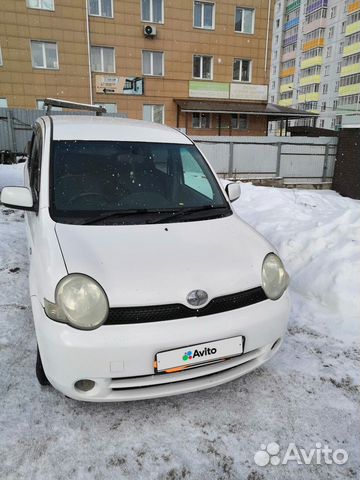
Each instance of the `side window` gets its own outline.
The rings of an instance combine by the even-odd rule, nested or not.
[[[207,197],[212,200],[214,199],[214,196],[212,188],[201,167],[189,150],[181,148],[180,152],[182,169],[183,171],[184,184],[189,187]]]

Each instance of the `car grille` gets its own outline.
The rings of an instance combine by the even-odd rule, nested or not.
[[[267,299],[262,287],[257,287],[252,289],[237,293],[214,298],[204,307],[197,309],[192,309],[181,304],[173,304],[153,306],[131,307],[110,308],[108,317],[104,325],[129,324],[157,322],[194,317],[198,317],[216,314],[237,309],[263,301]]]

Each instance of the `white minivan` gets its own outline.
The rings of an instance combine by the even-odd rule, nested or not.
[[[88,401],[127,401],[173,395],[212,387],[237,378],[264,363],[278,350],[285,332],[289,313],[288,276],[274,248],[258,233],[235,214],[230,203],[240,196],[240,185],[232,182],[224,188],[209,165],[191,139],[175,129],[161,125],[126,119],[83,116],[50,115],[39,118],[35,124],[29,159],[25,165],[24,187],[4,187],[1,196],[2,203],[9,207],[26,210],[26,226],[30,259],[30,293],[38,347],[36,371],[39,382],[44,385],[49,383],[68,397]]]

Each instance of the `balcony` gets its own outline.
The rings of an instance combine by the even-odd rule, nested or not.
[[[315,102],[319,101],[320,97],[320,93],[318,92],[313,92],[309,93],[299,94],[298,98],[298,102],[301,103]]]
[[[292,91],[294,88],[294,84],[292,81],[291,83],[287,83],[280,86],[280,90],[279,88],[281,94],[287,92]]]
[[[347,25],[345,32],[345,36],[347,36],[351,35],[360,31],[360,20],[349,25]]]
[[[359,94],[360,92],[360,83],[356,84],[355,84],[343,86],[339,88],[339,96],[345,96]]]
[[[307,42],[303,45],[303,51],[305,52],[312,49],[319,47],[324,47],[325,42],[324,39],[325,38],[316,38],[318,39],[311,40]]]
[[[288,107],[292,105],[293,103],[293,102],[292,98],[288,98],[290,99],[285,99],[279,100],[278,104],[281,106]]]
[[[303,33],[306,34],[314,30],[321,28],[326,28],[327,24],[327,20],[324,18],[319,18],[321,19],[317,19],[309,23],[305,23],[303,27]]]
[[[321,56],[317,56],[315,57],[309,58],[302,61],[300,67],[302,69],[304,69],[309,68],[313,66],[322,65],[323,61],[323,57]]]
[[[321,78],[320,74],[316,75],[312,75],[305,77],[301,78],[299,82],[300,86],[303,86],[313,84],[318,84],[321,82]]]
[[[299,8],[300,8],[301,0],[297,0],[293,2],[286,7],[286,14],[288,14]]]
[[[283,30],[286,31],[298,25],[299,23],[299,18],[295,18],[287,22],[283,25]]]
[[[295,59],[297,56],[297,50],[293,50],[295,51],[288,52],[283,54],[281,58],[281,62],[283,63],[290,60]]]
[[[342,67],[341,70],[340,75],[341,77],[351,75],[353,74],[360,73],[360,63],[355,63],[357,64],[353,64]]]
[[[295,67],[290,67],[286,69],[285,69],[280,72],[280,78],[282,78],[294,75],[295,73]]]
[[[298,34],[294,35],[285,39],[284,38],[283,45],[284,47],[294,43],[297,43],[298,38]]]
[[[344,47],[343,53],[343,57],[344,57],[355,54],[360,52],[360,42],[356,42],[356,43]]]
[[[310,14],[319,9],[328,6],[328,1],[326,0],[317,0],[317,1],[310,5],[306,8],[305,14]]]
[[[359,10],[360,10],[360,2],[359,0],[349,4],[348,7],[348,14],[351,14]]]

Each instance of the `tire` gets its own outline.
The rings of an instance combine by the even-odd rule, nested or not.
[[[38,381],[41,386],[48,386],[51,384],[50,383],[47,378],[43,368],[42,361],[40,355],[39,349],[37,346],[37,350],[36,369],[36,376]]]

